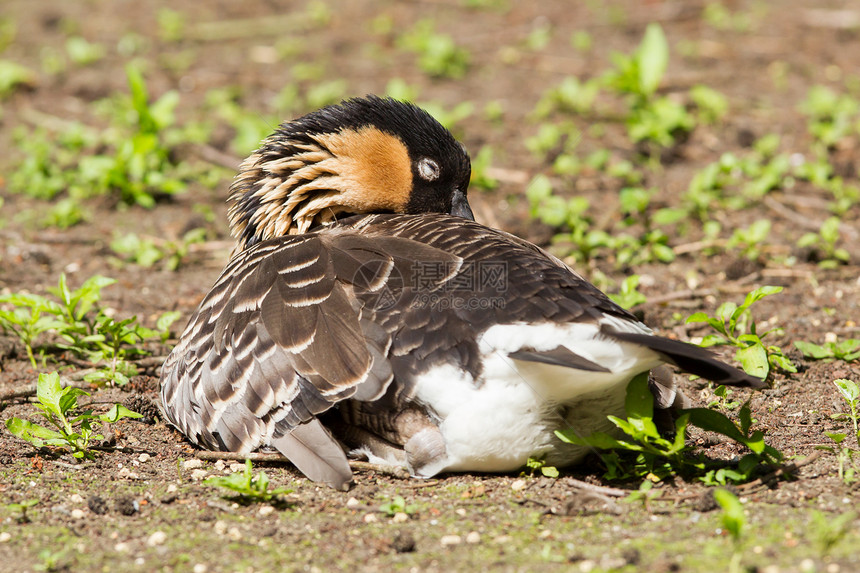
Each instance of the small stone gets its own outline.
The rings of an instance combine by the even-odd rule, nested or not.
[[[227,534],[231,540],[238,541],[242,539],[242,534],[238,527],[235,526],[228,529]]]
[[[361,505],[360,501],[354,497],[350,497],[347,501],[346,503],[346,507],[351,509],[355,509]]]
[[[224,535],[227,530],[227,523],[221,520],[217,520],[213,527],[214,531],[219,535]]]
[[[494,542],[501,545],[506,544],[510,542],[512,538],[510,536],[506,535],[502,535],[495,538],[494,537]]]
[[[462,538],[458,535],[444,535],[440,540],[440,542],[443,547],[447,547],[451,546],[458,545],[462,542]]]
[[[458,515],[462,517],[465,517],[467,513],[465,509],[463,508],[459,508],[454,512]]]
[[[218,459],[214,464],[214,468],[219,471],[223,471],[226,467],[226,462],[223,460]]]
[[[114,549],[116,552],[123,553],[128,552],[130,549],[130,545],[126,542],[120,542],[116,544],[115,543]]]
[[[70,502],[77,504],[83,503],[84,499],[83,498],[80,494],[75,493],[70,496],[69,499]]]
[[[193,569],[193,573],[207,573],[208,569],[208,566],[202,563],[199,563],[194,565]]]
[[[190,459],[182,462],[181,466],[183,470],[191,470],[201,468],[204,466],[202,460],[196,459]]]
[[[825,568],[826,573],[839,573],[841,569],[840,565],[837,563],[831,563],[827,565],[826,570]]]
[[[191,479],[195,481],[200,481],[206,478],[208,474],[208,471],[204,469],[196,469],[191,472]]]
[[[146,542],[147,546],[153,547],[164,544],[167,539],[167,534],[164,532],[159,530],[154,532],[148,537]]]
[[[73,519],[82,519],[85,515],[84,511],[78,508],[72,510],[70,514]]]
[[[146,453],[142,453],[138,458],[139,463],[144,463],[149,461],[151,457],[150,455]]]
[[[409,520],[409,515],[403,512],[398,512],[393,516],[392,521],[395,523],[403,523]]]
[[[125,467],[123,467],[118,471],[117,475],[121,478],[135,480],[140,479],[139,474]]]
[[[245,470],[245,464],[240,463],[236,462],[238,463],[231,463],[229,466],[230,471],[234,473],[241,472]]]
[[[811,558],[806,558],[801,561],[799,565],[800,571],[805,572],[811,572],[815,571],[815,563]]]
[[[374,523],[378,521],[378,519],[376,515],[371,513],[364,515],[363,521],[366,523]]]
[[[464,541],[468,544],[475,544],[480,543],[481,539],[480,534],[476,531],[470,531],[466,536]]]
[[[546,530],[541,531],[539,535],[540,539],[546,539],[552,536],[552,531],[548,529],[544,529]]]
[[[590,573],[596,566],[596,562],[592,560],[584,560],[579,563],[579,570],[583,573]]]
[[[273,513],[275,510],[274,506],[268,505],[264,505],[260,507],[258,511],[259,515],[264,517],[269,515]]]
[[[175,493],[178,489],[176,485],[172,483],[168,485],[166,489],[167,493]]]
[[[5,532],[0,532],[0,543],[4,543],[9,541],[12,537],[10,533],[3,531]]]
[[[521,479],[518,479],[511,483],[511,489],[516,492],[521,491],[525,489],[527,484],[525,480]]]

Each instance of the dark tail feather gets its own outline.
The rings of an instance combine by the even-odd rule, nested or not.
[[[346,457],[342,449],[317,419],[313,418],[308,422],[301,424],[282,436],[272,440],[272,445],[285,456],[306,476],[313,481],[324,482],[336,489],[347,491],[352,481],[352,473]]]
[[[651,335],[625,332],[620,332],[610,328],[604,327],[601,333],[621,341],[636,344],[649,348],[657,353],[668,362],[677,366],[684,371],[721,384],[759,389],[768,387],[767,383],[761,379],[750,375],[717,359],[707,350],[691,344]]]

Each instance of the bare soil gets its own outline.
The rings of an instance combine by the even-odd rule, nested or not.
[[[780,133],[784,150],[808,151],[810,138],[797,107],[812,84],[840,86],[860,72],[860,33],[822,23],[815,10],[845,10],[857,17],[857,6],[848,1],[725,2],[731,12],[751,15],[752,28],[719,30],[705,23],[702,1],[510,2],[508,9],[470,8],[467,2],[332,2],[329,24],[271,27],[278,17],[306,21],[307,3],[255,0],[244,2],[80,2],[4,0],[1,18],[16,22],[18,36],[1,56],[38,70],[47,49],[61,51],[69,34],[105,45],[107,56],[94,64],[47,75],[3,101],[0,128],[0,290],[45,293],[64,271],[74,287],[96,273],[118,278],[101,301],[122,317],[134,315],[150,327],[162,312],[176,309],[187,319],[226,263],[230,249],[224,206],[229,175],[212,191],[198,185],[150,210],[92,201],[89,221],[64,231],[40,228],[31,221],[47,204],[5,191],[3,181],[18,160],[11,132],[47,116],[104,125],[90,104],[127,87],[118,42],[132,32],[140,39],[149,91],[156,97],[171,89],[181,90],[178,119],[200,118],[208,89],[237,86],[242,106],[268,114],[273,96],[293,80],[305,90],[316,81],[344,79],[350,96],[384,92],[392,77],[420,87],[419,101],[438,101],[448,109],[468,99],[478,111],[457,126],[457,135],[473,153],[491,143],[501,185],[493,191],[471,191],[476,219],[546,245],[552,232],[528,219],[524,182],[550,167],[527,152],[523,140],[538,130],[529,113],[545,91],[570,74],[586,79],[608,68],[610,52],[632,52],[649,21],[660,21],[672,47],[672,60],[661,90],[671,94],[701,83],[722,91],[730,101],[729,115],[717,126],[699,126],[644,183],[659,189],[658,202],[671,205],[684,192],[693,174],[725,152],[746,153],[753,138]],[[679,481],[659,485],[663,497],[645,506],[582,493],[571,478],[604,485],[597,464],[553,478],[512,475],[448,475],[424,482],[359,469],[353,490],[339,493],[308,482],[289,465],[260,463],[275,485],[294,488],[285,505],[239,505],[200,483],[203,476],[229,473],[231,465],[206,461],[194,468],[196,451],[155,412],[159,368],[151,365],[124,388],[93,388],[91,399],[97,409],[118,401],[148,414],[143,421],[123,420],[111,429],[110,447],[88,463],[57,452],[37,450],[0,430],[0,499],[4,505],[36,498],[25,523],[18,511],[0,506],[0,571],[66,570],[203,571],[574,570],[725,571],[734,548],[705,486]],[[782,346],[800,367],[797,374],[776,373],[772,388],[752,396],[753,415],[769,442],[790,458],[820,457],[776,485],[739,489],[747,508],[747,528],[739,545],[743,566],[762,571],[859,571],[857,522],[830,548],[823,540],[827,528],[812,517],[822,511],[824,524],[860,503],[859,488],[838,478],[836,457],[815,447],[830,442],[824,432],[847,431],[845,424],[830,417],[846,410],[831,381],[841,377],[860,382],[859,363],[806,361],[792,348],[792,341],[858,336],[858,206],[843,216],[853,263],[825,271],[803,257],[791,268],[772,261],[794,251],[800,228],[826,220],[825,193],[802,181],[791,190],[772,193],[775,201],[717,215],[728,230],[768,217],[774,225],[764,254],[752,264],[731,254],[709,255],[693,249],[670,264],[621,269],[600,259],[581,272],[600,271],[618,281],[631,271],[644,276],[641,291],[653,301],[640,306],[647,324],[685,338],[705,334],[700,328],[683,326],[683,316],[736,301],[757,284],[782,285],[785,291],[758,304],[756,318],[785,331],[771,342]],[[111,263],[108,244],[117,231],[171,239],[204,225],[215,239],[191,254],[177,272]],[[462,79],[431,79],[418,70],[415,55],[395,47],[394,34],[428,17],[472,54],[469,71]],[[38,376],[17,341],[0,336],[0,394],[33,387]],[[590,197],[599,221],[616,221],[620,182],[586,171],[565,192]],[[582,154],[606,145],[620,158],[634,158],[622,124],[607,123],[605,139],[583,138]],[[157,14],[167,7],[184,15],[187,35],[175,43],[160,37]],[[833,160],[847,178],[857,184],[857,138],[834,151]],[[31,398],[13,398],[0,403],[0,422],[14,416],[38,420]],[[237,162],[230,127],[217,118],[211,149]],[[377,509],[398,495],[417,508],[411,515],[392,518]],[[552,32],[548,47],[535,52],[524,45],[529,33],[547,24]],[[735,445],[700,439],[709,456],[725,458],[743,454]],[[326,73],[317,80],[296,79],[296,63],[319,63]],[[53,355],[45,368],[73,375],[84,366]],[[581,53],[570,46],[572,32],[589,31],[594,48]],[[503,103],[503,121],[487,122],[480,111],[490,101]],[[713,395],[701,382],[684,382],[688,393],[703,403]],[[372,33],[373,20],[390,15],[393,33]],[[297,55],[270,57],[283,41],[295,43]],[[673,247],[699,239],[695,234],[669,238]],[[206,222],[197,206],[210,206],[216,218]],[[672,296],[689,288],[701,292],[692,296]]]

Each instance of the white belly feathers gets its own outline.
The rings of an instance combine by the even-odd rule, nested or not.
[[[608,339],[600,335],[598,325],[585,323],[551,324],[517,324],[496,325],[485,331],[479,340],[483,363],[483,373],[477,382],[458,366],[448,364],[432,369],[418,379],[416,401],[425,405],[440,419],[439,427],[447,447],[447,459],[422,471],[427,477],[441,471],[511,471],[522,467],[530,456],[544,456],[549,464],[568,465],[586,455],[584,449],[563,443],[554,435],[555,430],[572,428],[581,435],[608,429],[607,414],[622,414],[626,387],[632,377],[661,363],[655,353],[647,348]],[[605,368],[610,372],[588,371],[510,358],[507,354],[526,348],[538,351],[551,350],[561,345],[571,348],[577,354]]]

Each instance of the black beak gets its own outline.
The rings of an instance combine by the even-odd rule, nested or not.
[[[466,196],[464,192],[459,189],[455,189],[452,199],[452,207],[450,213],[452,215],[474,221],[474,217]]]

